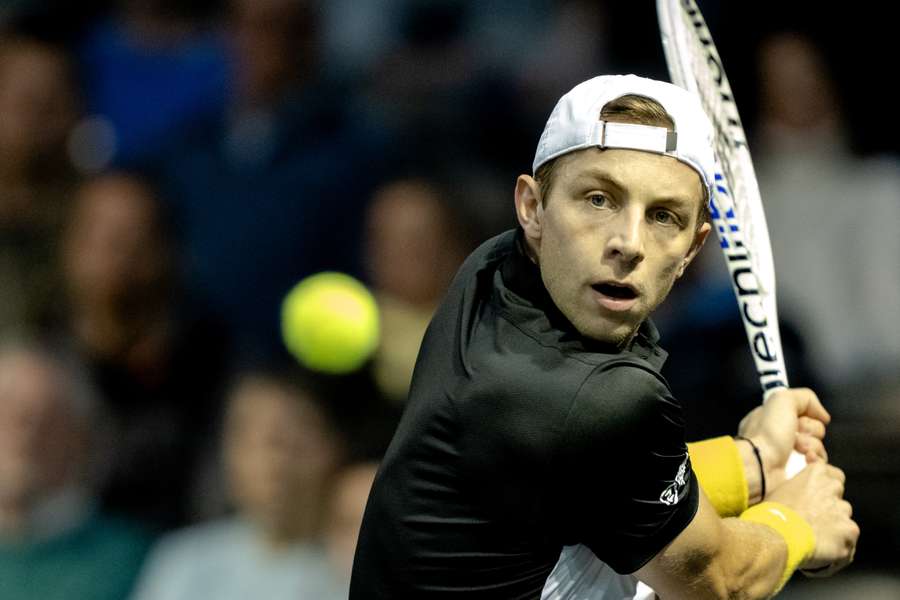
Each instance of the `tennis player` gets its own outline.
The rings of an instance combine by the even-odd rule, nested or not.
[[[633,574],[666,598],[766,598],[774,594],[799,567],[833,574],[851,561],[859,531],[843,494],[844,473],[826,463],[822,441],[829,417],[811,390],[783,390],[746,417],[739,431],[748,441],[720,438],[686,446],[682,408],[659,372],[665,358],[649,315],[660,304],[702,246],[710,230],[706,208],[713,174],[712,129],[697,99],[676,86],[633,76],[606,76],[583,82],[563,97],[552,112],[539,142],[531,174],[516,181],[515,204],[519,227],[487,241],[466,260],[426,333],[415,370],[408,406],[372,488],[357,549],[350,594],[352,600],[391,598],[539,598],[564,546],[581,545],[609,568],[610,585],[600,592],[635,597],[624,575]],[[793,479],[785,482],[784,467],[793,447],[813,463]]]

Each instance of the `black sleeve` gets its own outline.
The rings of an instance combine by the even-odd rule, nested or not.
[[[579,543],[586,545],[603,561],[620,573],[632,573],[652,558],[677,536],[693,519],[699,503],[699,488],[692,471],[685,441],[682,407],[672,396],[665,381],[656,373],[637,365],[620,363],[605,366],[590,375],[576,394],[557,453],[557,477],[552,491],[564,544]]]

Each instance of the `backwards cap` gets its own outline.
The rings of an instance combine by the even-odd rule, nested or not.
[[[533,174],[545,163],[564,154],[591,147],[641,150],[671,156],[693,168],[700,175],[709,196],[714,179],[713,128],[698,98],[686,90],[672,84],[632,75],[598,76],[579,84],[561,98],[552,111],[539,141],[533,165]],[[609,102],[626,95],[637,95],[652,99],[660,104],[673,120],[676,131],[670,133],[664,128],[636,124],[607,122],[600,119],[601,109]]]

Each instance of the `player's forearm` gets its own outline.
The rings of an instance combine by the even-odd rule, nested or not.
[[[710,562],[709,576],[713,578],[713,589],[717,590],[715,597],[747,599],[754,598],[768,598],[776,594],[789,579],[797,568],[812,557],[817,546],[812,527],[797,512],[785,505],[777,502],[764,502],[744,512],[739,518],[731,518],[720,521],[718,541],[714,558]]]
[[[764,502],[746,511],[738,518],[719,518],[707,497],[702,494],[698,512],[691,524],[660,554],[636,573],[639,579],[648,583],[666,600],[748,599],[767,598],[775,594],[800,564],[809,559],[816,547],[812,528],[794,511],[783,504]]]
[[[724,536],[723,541],[715,560],[711,562],[709,575],[715,580],[714,587],[719,593],[712,597],[740,600],[763,599],[772,597],[780,588],[787,559],[787,545],[784,539],[773,530],[760,524],[745,522],[738,518],[723,519]]]
[[[721,521],[717,533],[704,540],[704,544],[687,553],[676,552],[669,556],[662,556],[652,572],[643,570],[637,574],[640,579],[649,583],[666,600],[752,600],[769,598],[777,592],[787,557],[786,544],[776,533],[761,525],[744,522],[737,518],[729,518]]]

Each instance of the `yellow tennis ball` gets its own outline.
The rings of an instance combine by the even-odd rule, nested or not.
[[[305,278],[288,293],[283,301],[281,325],[283,340],[288,350],[304,365],[313,370],[331,374],[349,373],[361,367],[370,357],[378,345],[380,332],[378,308],[374,297],[362,283],[348,275],[336,272],[322,272]]]

